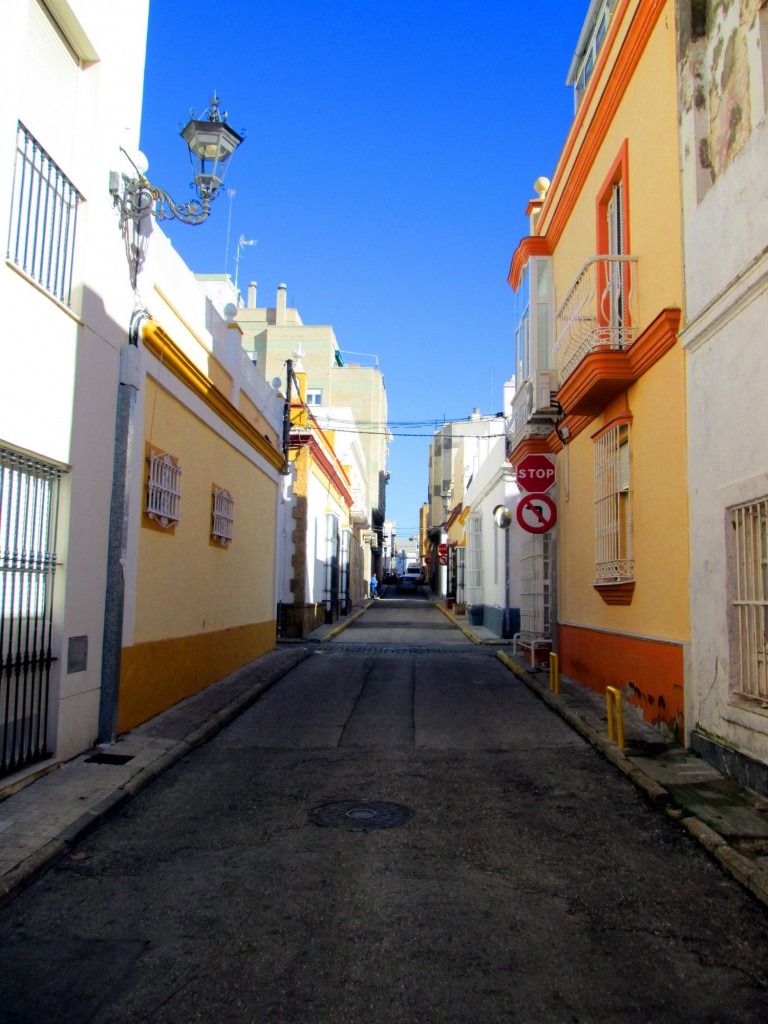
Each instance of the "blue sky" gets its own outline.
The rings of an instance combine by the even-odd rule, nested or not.
[[[392,433],[387,511],[403,537],[417,527],[419,505],[426,499],[429,437],[405,437],[400,434],[431,434],[431,427],[409,428],[399,424],[465,418],[477,407],[485,414],[502,411],[501,386],[513,371],[514,300],[506,278],[512,254],[527,230],[525,208],[537,176],[551,175],[572,118],[574,97],[564,82],[588,4],[587,0],[541,5],[513,2],[407,0],[233,0],[215,10],[198,0],[151,0],[141,146],[149,160],[148,177],[180,202],[189,196],[189,162],[179,132],[193,107],[201,114],[215,88],[235,130],[247,129],[247,139],[235,154],[225,185],[236,195],[220,194],[208,223],[195,227],[167,222],[162,226],[193,272],[232,273],[238,238],[258,239],[258,245],[242,249],[238,284],[258,281],[259,305],[273,305],[278,282],[287,282],[288,304],[297,306],[305,323],[332,323],[342,350],[375,354],[385,377]]]

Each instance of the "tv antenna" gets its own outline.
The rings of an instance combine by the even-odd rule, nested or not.
[[[235,289],[237,292],[238,284],[239,261],[242,257],[243,249],[248,246],[252,246],[258,244],[258,240],[246,240],[243,234],[241,235],[238,241],[237,250],[235,257],[235,278],[234,283]]]

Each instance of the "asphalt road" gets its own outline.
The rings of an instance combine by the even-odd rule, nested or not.
[[[768,919],[765,908],[727,877],[685,833],[646,804],[640,793],[486,651],[473,645],[426,602],[413,598],[376,602],[363,618],[285,677],[224,732],[174,767],[0,913],[0,1021],[18,1024],[186,1024],[194,1021],[269,1024],[413,1024],[508,1022],[524,1024],[764,1024],[768,1017]]]

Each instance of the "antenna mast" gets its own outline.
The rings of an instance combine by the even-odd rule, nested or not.
[[[235,258],[235,278],[234,283],[235,289],[237,292],[238,284],[239,263],[242,256],[243,247],[257,245],[259,240],[246,240],[243,234],[241,235],[238,242]]]

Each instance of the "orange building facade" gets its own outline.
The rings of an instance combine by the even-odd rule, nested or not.
[[[685,367],[678,335],[683,298],[678,153],[675,4],[666,0],[606,0],[590,7],[568,78],[576,93],[575,117],[551,180],[537,179],[537,198],[529,203],[531,231],[514,253],[508,279],[518,301],[516,391],[509,434],[510,461],[516,465],[528,452],[545,452],[556,458],[558,523],[549,540],[553,574],[550,642],[558,649],[562,674],[599,692],[616,685],[647,720],[682,739],[684,734],[684,685],[689,631],[685,397]]]

